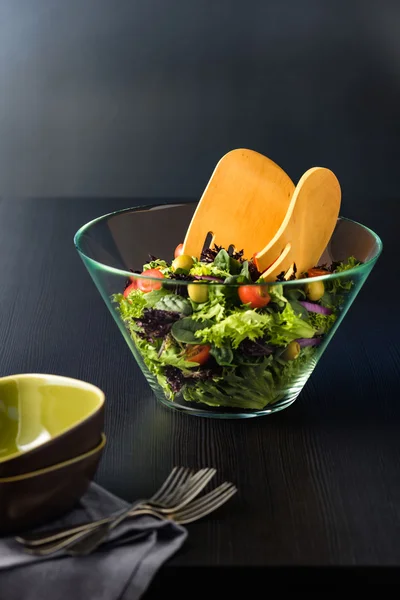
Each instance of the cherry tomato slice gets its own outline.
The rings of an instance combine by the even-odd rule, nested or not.
[[[185,354],[185,359],[190,362],[196,362],[202,365],[207,362],[210,356],[210,352],[211,346],[207,345],[191,345],[186,348]]]
[[[137,280],[135,280],[128,286],[127,286],[123,293],[124,298],[128,298],[129,294],[133,291],[137,289]]]
[[[307,272],[308,277],[316,277],[325,275],[329,274],[329,271],[325,269],[321,268],[311,268],[313,269],[309,269]]]
[[[183,254],[183,242],[176,247],[176,248],[174,252],[174,257],[176,258],[181,255]]]
[[[271,299],[266,285],[251,286],[249,285],[244,285],[239,287],[238,292],[240,300],[244,304],[250,304],[250,308],[254,309],[263,307],[267,306]]]
[[[152,291],[158,290],[162,288],[162,284],[154,281],[141,279],[138,278],[137,283],[137,288],[145,293]],[[164,279],[164,275],[157,269],[149,269],[142,272],[141,275],[145,275],[153,278]]]

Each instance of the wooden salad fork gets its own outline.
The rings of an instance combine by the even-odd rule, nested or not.
[[[298,274],[302,274],[317,264],[327,245],[335,228],[339,214],[341,198],[341,191],[339,183],[333,172],[328,169],[320,167],[315,167],[308,170],[300,179],[293,194],[286,216],[281,226],[275,235],[263,249],[254,256],[257,267],[265,281],[274,281],[279,273],[283,272],[287,274],[287,278],[293,273],[295,265]]]

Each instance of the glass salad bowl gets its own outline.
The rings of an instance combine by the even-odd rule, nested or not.
[[[255,264],[240,253],[215,247],[203,252],[200,260],[178,255],[177,244],[182,243],[197,202],[131,208],[100,217],[84,225],[75,235],[75,246],[156,397],[171,408],[199,416],[223,418],[244,418],[266,415],[286,408],[297,398],[375,264],[382,250],[382,243],[375,233],[359,223],[339,217],[332,237],[316,268],[305,274],[279,276],[277,282],[261,283]]]

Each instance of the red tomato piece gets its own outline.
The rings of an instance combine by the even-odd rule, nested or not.
[[[155,281],[149,280],[139,279],[138,277],[137,282],[137,288],[143,292],[146,293],[157,290],[161,289],[162,284]],[[148,269],[140,274],[149,277],[161,279],[164,279],[164,275],[157,269]]]
[[[190,362],[196,362],[202,365],[207,362],[210,356],[210,352],[211,346],[207,345],[189,345],[185,352],[185,359]]]
[[[316,277],[325,275],[329,274],[329,271],[325,269],[321,268],[311,268],[313,269],[309,269],[307,272],[308,277]]]
[[[128,286],[126,288],[123,293],[124,297],[127,298],[131,292],[137,289],[137,281],[135,280]]]
[[[176,248],[174,252],[174,257],[176,258],[181,255],[183,254],[183,245],[181,242]]]
[[[243,304],[250,304],[250,308],[254,309],[263,307],[267,306],[271,299],[266,285],[260,285],[254,286],[248,285],[244,285],[239,287],[238,292],[240,299]]]

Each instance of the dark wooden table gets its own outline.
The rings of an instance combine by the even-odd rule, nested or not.
[[[80,225],[100,214],[137,204],[139,200],[0,199],[0,355],[1,375],[24,372],[49,372],[85,379],[103,388],[107,396],[106,431],[109,442],[96,479],[114,493],[130,500],[153,493],[174,465],[216,466],[221,479],[233,480],[239,486],[240,494],[211,518],[189,526],[190,537],[184,548],[157,576],[149,594],[156,598],[165,585],[199,569],[195,589],[209,585],[210,567],[218,567],[225,589],[261,577],[265,583],[277,578],[281,584],[330,581],[338,582],[350,572],[339,567],[382,567],[371,571],[350,571],[360,581],[398,579],[400,560],[400,384],[399,265],[393,258],[397,239],[394,224],[382,209],[382,204],[359,204],[344,214],[374,228],[384,238],[384,253],[299,399],[292,407],[274,416],[240,421],[202,419],[170,411],[156,401],[122,337],[73,246],[73,235]],[[385,210],[398,208],[396,202],[386,201]]]

